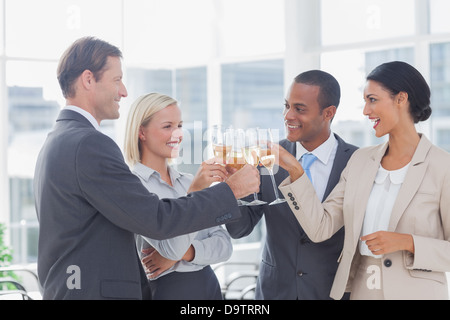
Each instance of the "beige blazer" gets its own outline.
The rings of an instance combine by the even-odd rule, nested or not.
[[[414,155],[402,186],[399,192],[392,211],[388,231],[413,234],[415,254],[401,251],[383,255],[381,272],[383,294],[386,299],[448,299],[448,290],[445,272],[450,272],[450,154],[433,145],[425,136],[421,134],[421,139]],[[340,299],[346,290],[351,291],[351,283],[358,264],[358,244],[368,200],[381,160],[387,149],[388,143],[382,145],[364,148],[355,152],[342,173],[340,181],[323,204],[318,199],[308,177],[304,175],[291,184],[289,176],[280,184],[279,188],[287,200],[292,211],[312,241],[321,242],[331,237],[336,231],[345,225],[345,236],[344,245],[339,261],[339,265],[331,291],[330,296],[335,299]]]

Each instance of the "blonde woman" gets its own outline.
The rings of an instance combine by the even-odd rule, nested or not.
[[[134,102],[128,116],[126,130],[124,151],[126,160],[134,173],[148,190],[156,194],[161,198],[176,198],[204,188],[217,181],[224,181],[227,177],[227,172],[223,166],[216,164],[212,161],[207,161],[202,164],[196,176],[179,172],[168,164],[169,159],[178,157],[180,144],[183,138],[181,111],[176,100],[168,96],[157,93],[150,93],[139,98]],[[232,243],[229,235],[223,227],[219,226],[161,241],[141,236],[136,236],[137,248],[148,277],[153,300],[159,300],[196,299],[200,300],[215,299],[222,299],[219,283],[209,264],[217,263],[228,260],[232,252]]]

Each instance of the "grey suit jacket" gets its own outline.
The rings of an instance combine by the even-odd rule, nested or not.
[[[148,191],[126,165],[119,147],[113,140],[95,129],[82,115],[70,110],[62,110],[53,131],[48,135],[37,160],[34,183],[35,202],[39,223],[38,274],[44,299],[146,299],[147,281],[137,254],[134,237],[134,233],[160,240],[218,225],[241,216],[231,189],[223,183],[178,199],[160,199]]]
[[[239,221],[227,223],[226,227],[233,238],[240,238],[250,234],[254,227],[264,215],[266,223],[267,234],[263,251],[256,291],[256,299],[329,299],[329,294],[338,265],[337,261],[343,245],[344,237],[344,229],[340,230],[330,240],[320,243],[312,243],[290,209],[288,203],[271,206],[266,205],[259,207],[244,207],[248,212],[244,213]],[[339,136],[335,135],[338,142],[338,147],[332,170],[329,178],[324,198],[329,194],[339,180],[340,175],[350,157],[357,147],[346,143]],[[275,199],[274,191],[271,180],[266,169],[262,167],[261,178],[261,184],[259,198],[269,203]],[[277,171],[275,178],[277,186],[289,175],[283,168],[273,168]],[[296,144],[283,139],[279,144],[295,156],[296,152]],[[280,197],[284,196],[280,192]]]

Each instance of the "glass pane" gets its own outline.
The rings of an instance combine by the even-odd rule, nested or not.
[[[334,121],[333,119],[334,125],[341,121],[361,121],[363,118],[362,110],[363,102],[363,96],[362,89],[365,83],[365,57],[364,52],[358,51],[339,51],[337,52],[324,53],[321,57],[321,69],[329,73],[335,77],[340,84],[341,92],[341,97],[339,106]]]
[[[431,96],[433,112],[432,117],[441,116],[450,116],[450,43],[432,44],[430,48],[431,66],[431,86],[432,96]]]
[[[450,130],[448,129],[439,129],[441,130],[437,130],[436,139],[436,144],[440,147],[449,152],[450,152]]]
[[[221,0],[218,9],[219,30],[222,39],[221,46],[221,54],[224,56],[243,56],[284,52],[285,45],[284,43],[285,39],[284,32],[285,28],[284,1],[274,0]]]
[[[124,1],[124,26],[125,55],[127,60],[135,62],[171,65],[175,62],[179,64],[191,63],[202,63],[211,56],[215,37],[213,25],[214,15],[213,1],[207,0],[192,0],[188,1],[182,0],[135,0],[131,1]]]
[[[374,68],[383,63],[393,61],[403,61],[408,63],[414,66],[414,50],[411,46],[406,48],[396,48],[384,50],[367,52],[365,55],[365,68],[366,74],[369,74]]]
[[[39,228],[35,210],[33,188],[33,179],[22,177],[10,177],[10,192],[11,218],[10,222],[11,238],[11,242],[13,249],[13,263],[31,263],[37,261],[37,239],[39,231]]]
[[[332,45],[367,41],[413,35],[415,31],[415,6],[414,1],[408,0],[343,0],[339,1],[331,0],[322,0],[322,43],[325,45]]]
[[[364,146],[378,144],[386,138],[377,139],[373,133],[371,124],[363,114],[364,101],[363,98],[363,91],[365,84],[367,74],[380,64],[388,61],[397,60],[401,60],[412,64],[414,60],[414,52],[413,48],[395,48],[386,50],[367,52],[357,50],[326,53],[321,56],[321,69],[330,73],[338,80],[341,88],[341,100],[332,126],[333,130],[350,143],[363,147]]]
[[[179,102],[180,107],[182,111],[184,138],[183,139],[178,168],[180,171],[195,174],[199,166],[203,160],[202,156],[208,144],[207,140],[203,138],[208,127],[207,120],[207,67],[199,67],[195,68],[176,69],[176,98]]]
[[[10,186],[10,204],[11,238],[13,243],[15,263],[24,263],[36,261],[37,244],[35,237],[37,230],[37,223],[32,190],[32,183],[37,155],[48,133],[53,126],[60,109],[61,104],[60,97],[62,96],[55,75],[56,63],[40,63],[17,61],[11,61],[6,64],[6,75],[8,102],[9,128],[7,157]]]
[[[133,67],[127,69],[127,75],[125,80],[128,93],[128,97],[124,101],[130,105],[140,96],[152,92],[156,92],[172,96],[174,95],[173,88],[173,74],[172,70],[164,69],[148,69]]]
[[[64,51],[75,39],[88,35],[99,37],[121,47],[121,22],[122,12],[121,0],[98,0],[94,1],[84,0],[6,0],[6,51],[9,56],[14,56],[34,58],[58,59]]]
[[[285,94],[284,89],[284,66],[282,60],[272,60],[268,61],[248,62],[243,63],[227,64],[222,66],[222,121],[224,125],[232,125],[235,127],[247,128],[254,127],[278,129],[280,138],[284,137],[284,126],[283,115]]]
[[[450,12],[450,1],[446,0],[430,0],[430,29],[431,33],[443,33],[450,32],[450,21],[448,17],[448,13]]]
[[[205,128],[207,125],[207,71],[206,67],[198,67],[198,68],[176,69],[176,97],[180,104],[183,114],[183,122],[189,122],[200,121]]]

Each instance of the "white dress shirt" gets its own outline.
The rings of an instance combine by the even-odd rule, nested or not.
[[[162,256],[171,260],[180,260],[192,244],[195,251],[195,258],[190,262],[182,260],[177,262],[174,266],[160,275],[159,277],[174,271],[181,272],[187,272],[200,270],[208,265],[228,260],[232,253],[233,248],[229,234],[223,227],[217,226],[192,233],[160,241],[140,236],[136,236],[137,249],[141,259],[143,256],[141,250],[145,248],[152,247],[156,249]],[[156,194],[160,199],[167,198],[177,198],[186,195],[189,187],[193,179],[193,175],[180,173],[175,169],[169,166],[169,173],[173,187],[162,180],[158,172],[138,162],[132,169],[132,172],[137,175],[145,187],[151,192]]]
[[[409,167],[409,164],[400,169],[391,171],[385,170],[380,164],[367,205],[362,229],[361,236],[364,236],[379,231],[387,231],[389,225],[392,209]],[[359,246],[361,255],[371,256],[377,258],[381,258],[383,255],[373,255],[365,243],[361,241]]]
[[[67,105],[64,109],[71,110],[76,112],[82,115],[93,125],[96,130],[99,130],[100,128],[100,127],[97,121],[92,114],[91,114],[87,111],[79,107],[71,105]]]
[[[336,139],[333,133],[331,133],[328,139],[317,148],[311,152],[313,154],[317,157],[317,160],[312,163],[310,170],[312,181],[314,188],[319,199],[322,200],[324,196],[325,192],[333,165],[337,150],[338,144]],[[300,142],[296,142],[296,158],[300,161],[301,157],[306,153],[310,152],[302,146]]]

